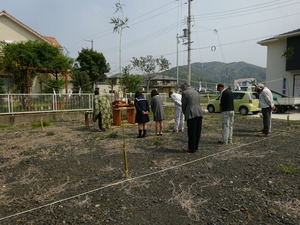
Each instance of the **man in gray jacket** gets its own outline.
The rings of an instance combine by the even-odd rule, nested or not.
[[[193,153],[198,150],[199,141],[201,136],[202,124],[203,113],[200,106],[200,96],[198,92],[197,92],[186,83],[183,83],[180,87],[182,91],[182,110],[185,116],[185,118],[187,122],[188,145],[188,149],[182,149],[186,152],[187,152]]]

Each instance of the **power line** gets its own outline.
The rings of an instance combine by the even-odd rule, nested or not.
[[[158,16],[159,16],[165,13],[175,9],[177,6],[159,13],[153,16],[147,18],[143,20],[139,21],[135,23],[132,23],[132,21],[134,21],[140,18],[146,17],[145,16],[157,11],[157,10],[162,9],[174,2],[175,1],[171,1],[157,8],[152,10],[147,13],[145,13],[142,15],[134,18],[130,20],[129,21],[128,26],[130,26],[131,27],[146,21]],[[108,29],[101,31],[95,34],[89,36],[85,38],[88,39],[92,39],[90,38],[96,39],[101,38],[105,36],[109,35],[112,33],[112,29]],[[80,41],[75,44],[71,46],[69,50],[73,49],[74,48],[78,47],[78,45],[82,42]]]
[[[234,11],[236,10],[232,10],[233,12],[230,12],[226,13],[226,11],[224,12],[215,13],[215,16],[212,12],[212,14],[208,14],[196,15],[193,17],[196,19],[200,19],[201,21],[210,20],[223,19],[235,17],[240,16],[248,15],[261,12],[269,11],[280,8],[291,6],[297,4],[299,4],[300,2],[296,2],[294,3],[288,4],[270,8],[258,10],[256,9],[242,10],[234,12]],[[279,3],[275,5],[282,4],[280,3]],[[264,8],[266,7],[261,7]],[[288,2],[290,2],[289,0]]]
[[[159,37],[163,34],[167,33],[167,32],[172,30],[171,26],[164,28],[154,33],[148,35],[139,39],[126,44],[125,42],[124,47],[125,48],[129,48],[138,45],[142,44],[150,40],[152,40]],[[277,3],[274,3],[274,1],[266,3],[260,4],[255,5],[247,7],[231,10],[213,13],[207,14],[202,14],[205,15],[213,15],[223,13],[221,14],[223,17],[224,13],[233,12],[239,13],[246,10],[251,10],[263,7],[268,7],[289,2],[290,2],[290,0],[288,1],[281,2]],[[142,21],[139,21],[131,25],[132,26],[153,18],[169,11],[175,9],[175,6],[174,8],[166,10],[162,12],[148,18]],[[105,54],[110,54],[110,52],[114,52],[117,51],[117,47],[111,47],[113,48],[101,50],[107,53]],[[150,14],[155,11],[159,9],[163,8],[171,4],[173,2],[168,2],[168,3],[145,14],[146,15]],[[107,30],[99,36],[95,36],[95,38],[99,38],[104,36],[102,35],[107,35],[111,34],[111,30]],[[144,16],[139,16],[132,20],[134,20],[138,19],[143,17]],[[288,4],[290,5],[297,4],[299,3],[291,3],[293,4]],[[198,16],[194,16],[194,18],[198,19]],[[204,19],[200,17],[199,17],[202,21]],[[184,20],[182,20],[181,23],[184,23]],[[204,17],[205,21],[207,18]],[[221,29],[223,28],[219,29],[217,30],[223,30]],[[253,12],[251,13],[255,13],[257,12]],[[106,31],[110,31],[109,33]],[[274,4],[269,4],[272,3]],[[268,9],[271,10],[273,9]],[[215,19],[217,18],[212,18]]]
[[[222,18],[220,17],[227,18],[237,16],[242,13],[254,13],[261,12],[261,10],[266,11],[270,11],[276,9],[279,4],[281,8],[297,4],[300,2],[293,2],[290,4],[286,4],[292,1],[273,1],[266,3],[254,5],[247,7],[213,13],[201,14],[200,16],[196,16],[194,20],[196,23],[199,19],[204,20],[212,20]],[[178,29],[178,24],[172,24],[157,31],[151,33],[138,39],[123,44],[123,48],[132,48],[136,46],[140,45],[161,37],[166,34]],[[218,31],[227,29],[231,29],[237,27],[241,27],[247,25],[251,25],[257,23],[278,19],[295,15],[299,15],[296,13],[291,15],[283,16],[271,19],[254,22],[241,25],[231,26],[230,27],[218,28]],[[143,18],[143,16],[136,17],[137,22],[132,24],[133,26],[154,18],[159,16],[176,8],[177,7],[172,7],[171,9],[167,9],[162,12],[156,14],[146,18],[142,21],[137,19]],[[117,52],[117,47],[113,47],[101,50],[106,54],[111,54]],[[234,44],[244,42],[255,40],[256,39],[247,39],[249,40],[244,40],[236,42],[232,42],[229,44]],[[192,51],[197,50],[208,48],[211,48],[211,46],[207,47],[199,47],[197,48],[193,48]],[[165,9],[165,7],[169,6],[171,2],[169,2],[161,7],[159,10]],[[159,55],[172,55],[177,53],[175,52],[171,52],[164,54]],[[212,31],[216,28],[203,28],[208,31]],[[223,46],[228,45],[228,43],[224,45],[219,42],[218,48]],[[185,20],[183,18],[180,22],[181,25],[185,24]],[[154,9],[147,14],[150,15],[158,9]],[[102,35],[108,35],[112,33],[110,29],[110,33],[105,33]],[[200,18],[205,15],[206,17]],[[200,32],[206,32],[204,31],[197,31]],[[182,53],[186,51],[180,51]],[[131,62],[129,61],[123,61],[126,62]],[[176,35],[174,32],[174,36]]]
[[[242,12],[246,11],[250,11],[262,8],[266,8],[267,7],[276,5],[286,3],[288,3],[292,0],[284,0],[284,2],[278,2],[278,0],[277,0],[269,2],[253,5],[248,6],[246,7],[238,8],[227,10],[215,12],[201,14],[195,16],[201,16],[205,17],[208,16],[225,15]]]
[[[295,14],[291,14],[278,17],[274,17],[269,19],[261,20],[253,22],[241,24],[233,26],[226,27],[220,28],[218,28],[218,31],[223,30],[231,29],[240,27],[244,27],[250,25],[252,25],[264,22],[276,20],[281,19],[288,17],[294,16],[296,15],[300,15],[300,13],[293,13]],[[201,26],[197,26],[195,27],[199,27],[206,30],[198,31],[199,33],[208,32],[214,31],[214,28],[209,28]]]

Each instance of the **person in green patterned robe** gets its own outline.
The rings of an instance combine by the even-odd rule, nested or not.
[[[104,96],[99,95],[99,91],[97,88],[95,91],[94,102],[93,115],[93,119],[94,123],[98,118],[98,122],[99,130],[97,131],[105,131],[105,129],[109,129],[111,127],[112,119],[112,106],[108,99]]]

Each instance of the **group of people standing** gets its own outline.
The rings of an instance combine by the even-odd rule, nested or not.
[[[149,122],[150,121],[149,116],[149,106],[148,102],[142,94],[141,92],[137,91],[135,94],[135,98],[134,102],[136,110],[136,115],[135,122],[138,123],[138,131],[139,133],[137,137],[140,138],[145,137],[147,132],[147,122]],[[157,136],[162,136],[163,126],[164,114],[164,110],[163,101],[157,90],[152,90],[151,93],[151,99],[150,103],[151,109],[153,113],[153,119],[155,122],[155,131]]]
[[[187,122],[188,148],[182,148],[186,152],[194,152],[198,149],[200,137],[201,136],[202,124],[203,112],[200,106],[200,97],[199,93],[189,86],[189,85],[185,83],[180,86],[182,91],[182,95],[177,94],[172,92],[169,93],[169,96],[173,101],[175,105],[175,122],[173,132],[175,133],[184,131],[184,117]],[[140,91],[135,93],[135,98],[136,118],[135,122],[138,123],[138,129],[139,133],[138,138],[145,137],[147,132],[147,122],[150,122],[149,115],[149,106],[147,101]],[[163,102],[159,94],[155,89],[151,93],[151,99],[150,103],[153,114],[153,119],[155,122],[155,127],[156,135],[161,136],[163,129],[164,111]]]
[[[203,112],[200,105],[200,95],[196,90],[190,87],[187,83],[183,83],[180,87],[182,95],[176,93],[170,92],[169,96],[175,104],[175,113],[174,117],[175,121],[173,133],[184,132],[184,122],[186,119],[187,123],[188,147],[181,150],[191,153],[197,152],[201,135],[202,127]],[[219,100],[220,100],[221,119],[222,129],[222,139],[217,143],[224,144],[232,143],[234,116],[234,97],[230,87],[225,88],[224,84],[217,84],[217,90],[221,92]],[[263,129],[260,136],[267,137],[271,128],[271,113],[275,108],[271,91],[262,84],[258,84],[259,102],[259,106],[262,110],[263,122]],[[138,134],[137,138],[144,138],[147,134],[147,124],[150,120],[149,115],[150,108],[147,100],[139,90],[135,94],[134,104],[136,111],[135,121],[138,125]],[[95,90],[94,111],[94,122],[98,119],[99,131],[103,131],[111,127],[111,106],[108,100],[104,97],[99,95],[99,91]],[[163,101],[157,90],[152,90],[150,104],[153,115],[153,119],[155,122],[155,132],[157,136],[163,136],[163,130],[164,110]]]
[[[234,97],[230,87],[226,88],[225,89],[224,84],[217,84],[217,90],[221,92],[220,99],[219,97],[220,103],[221,118],[222,128],[222,140],[217,143],[224,144],[232,143],[233,128],[234,120]],[[271,130],[271,120],[272,110],[275,110],[276,108],[274,104],[272,92],[266,87],[262,84],[257,84],[257,91],[259,94],[259,108],[261,108],[262,115],[263,119],[263,129],[259,135],[262,137],[267,137]]]

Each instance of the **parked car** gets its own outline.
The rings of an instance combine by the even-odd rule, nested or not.
[[[246,115],[250,112],[256,114],[261,110],[258,108],[259,100],[259,95],[257,92],[239,91],[233,91],[234,101],[234,111],[237,112],[241,113],[242,115]],[[207,109],[209,113],[220,112],[220,102],[219,100],[220,96],[218,96],[218,97],[209,101],[208,102]]]

